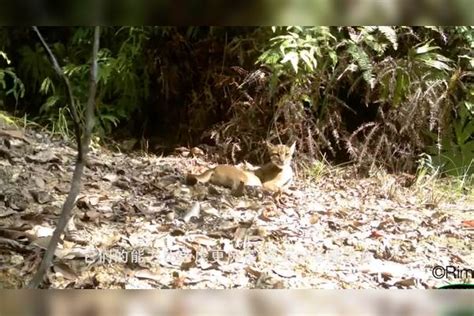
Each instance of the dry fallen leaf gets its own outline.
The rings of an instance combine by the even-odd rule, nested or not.
[[[199,202],[195,202],[192,207],[189,211],[183,218],[183,219],[186,223],[190,222],[191,218],[196,217],[194,218],[199,218],[200,216],[200,208],[201,210],[200,204]]]
[[[54,152],[46,150],[47,151],[41,151],[34,155],[29,155],[25,157],[25,160],[29,162],[45,163],[49,162],[54,163],[61,163],[61,160],[56,156]]]
[[[319,222],[320,218],[320,215],[316,213],[312,214],[309,221],[311,225],[312,224],[313,225]]]
[[[276,204],[271,195],[257,188],[243,190],[243,195],[237,198],[227,189],[208,184],[199,184],[194,187],[186,186],[182,181],[186,171],[201,171],[213,166],[198,150],[188,149],[188,159],[181,156],[156,157],[152,154],[110,152],[95,147],[90,153],[90,163],[85,171],[81,195],[74,210],[75,220],[69,221],[64,240],[54,255],[77,274],[64,277],[62,272],[50,275],[50,287],[125,288],[173,287],[180,288],[260,288],[356,288],[429,287],[434,285],[424,267],[433,263],[445,265],[472,261],[470,235],[474,223],[466,217],[466,210],[473,209],[466,201],[442,202],[433,210],[428,210],[412,188],[405,189],[389,176],[358,178],[352,170],[332,169],[317,181],[304,181],[297,177],[289,192],[279,196]],[[0,145],[0,167],[0,247],[0,262],[12,264],[9,258],[22,258],[14,269],[2,270],[2,277],[16,279],[10,271],[29,277],[38,266],[43,250],[49,243],[51,233],[69,189],[75,158],[74,148],[36,132],[41,135],[41,140],[31,137],[31,145],[10,143],[10,148]],[[113,250],[122,251],[130,256],[133,251],[143,250],[140,255],[144,261],[131,269],[130,262],[100,262],[100,257]],[[26,233],[36,227],[47,227],[43,237],[35,240]],[[213,154],[216,162],[221,159],[214,147],[206,147],[207,159]]]
[[[83,218],[84,220],[89,221],[96,222],[96,220],[100,217],[100,213],[97,211],[93,209],[85,212]]]
[[[474,220],[466,220],[462,221],[462,226],[466,228],[474,228]]]
[[[409,278],[408,278],[400,280],[394,283],[395,286],[400,287],[404,287],[408,288],[412,287],[416,285],[416,279],[413,277]]]
[[[73,280],[77,279],[78,275],[64,262],[55,262],[53,266],[53,269],[55,273],[58,273],[68,280]]]
[[[380,231],[374,230],[373,230],[370,235],[370,238],[378,238],[383,237],[383,235]]]
[[[282,277],[287,278],[291,278],[296,277],[296,273],[292,270],[285,267],[276,267],[271,270],[276,274]]]
[[[44,204],[51,201],[52,199],[49,193],[44,191],[32,191],[31,193],[33,197],[38,204]]]

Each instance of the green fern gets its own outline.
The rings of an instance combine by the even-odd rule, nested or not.
[[[376,28],[379,30],[392,45],[392,46],[396,51],[398,48],[398,41],[396,32],[394,28],[393,27],[385,26],[380,26]]]
[[[348,52],[354,61],[362,72],[362,77],[369,85],[373,86],[373,67],[371,63],[370,59],[366,52],[363,49],[351,42],[349,43]]]
[[[30,89],[39,89],[40,86],[45,77],[53,77],[51,66],[49,62],[44,54],[43,48],[38,43],[32,48],[29,46],[24,46],[19,49],[21,60],[18,67],[18,71],[22,78],[28,78],[29,82]]]
[[[303,74],[310,74],[316,71],[320,63],[319,59],[325,59],[329,54],[333,65],[337,62],[337,56],[334,51],[332,45],[336,41],[336,36],[332,35],[328,27],[291,27],[282,28],[274,28],[274,32],[279,32],[283,34],[275,36],[270,39],[271,44],[271,48],[263,52],[258,58],[257,63],[265,64],[273,68],[277,75],[286,74],[291,69],[296,74],[303,72]]]
[[[0,68],[0,84],[1,90],[4,90],[4,95],[12,95],[17,103],[19,99],[24,97],[25,88],[23,83],[17,75],[13,67],[8,67],[6,68]],[[11,62],[8,57],[6,53],[0,50],[0,56],[8,66]],[[7,84],[6,77],[9,77],[11,82],[10,87]]]

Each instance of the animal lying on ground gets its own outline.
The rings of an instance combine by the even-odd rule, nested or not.
[[[270,157],[270,162],[267,163],[253,171],[244,170],[232,165],[219,165],[214,168],[209,169],[201,174],[187,174],[186,179],[186,184],[193,185],[198,182],[203,183],[209,182],[213,184],[229,188],[236,191],[241,185],[262,187],[271,191],[280,191],[288,187],[292,180],[293,176],[293,171],[291,167],[292,158],[295,151],[295,141],[291,146],[283,145],[273,145],[267,142],[267,147]]]

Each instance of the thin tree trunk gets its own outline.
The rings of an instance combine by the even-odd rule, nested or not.
[[[69,98],[69,105],[73,118],[78,149],[77,160],[71,183],[71,187],[65,202],[55,230],[41,263],[36,273],[31,281],[28,285],[28,288],[37,288],[43,281],[47,269],[51,266],[55,251],[60,240],[62,234],[69,220],[81,187],[81,180],[87,157],[94,121],[95,98],[97,87],[97,58],[99,46],[100,31],[100,27],[96,26],[94,32],[94,39],[93,43],[89,93],[85,117],[85,128],[82,130],[69,81],[60,67],[54,55],[42,37],[37,27],[33,27],[49,56],[58,75],[64,80]]]

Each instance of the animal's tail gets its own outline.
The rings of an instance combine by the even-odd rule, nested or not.
[[[205,183],[209,181],[214,171],[213,169],[210,169],[199,175],[188,173],[185,178],[185,183],[188,185],[194,185],[198,182]]]

